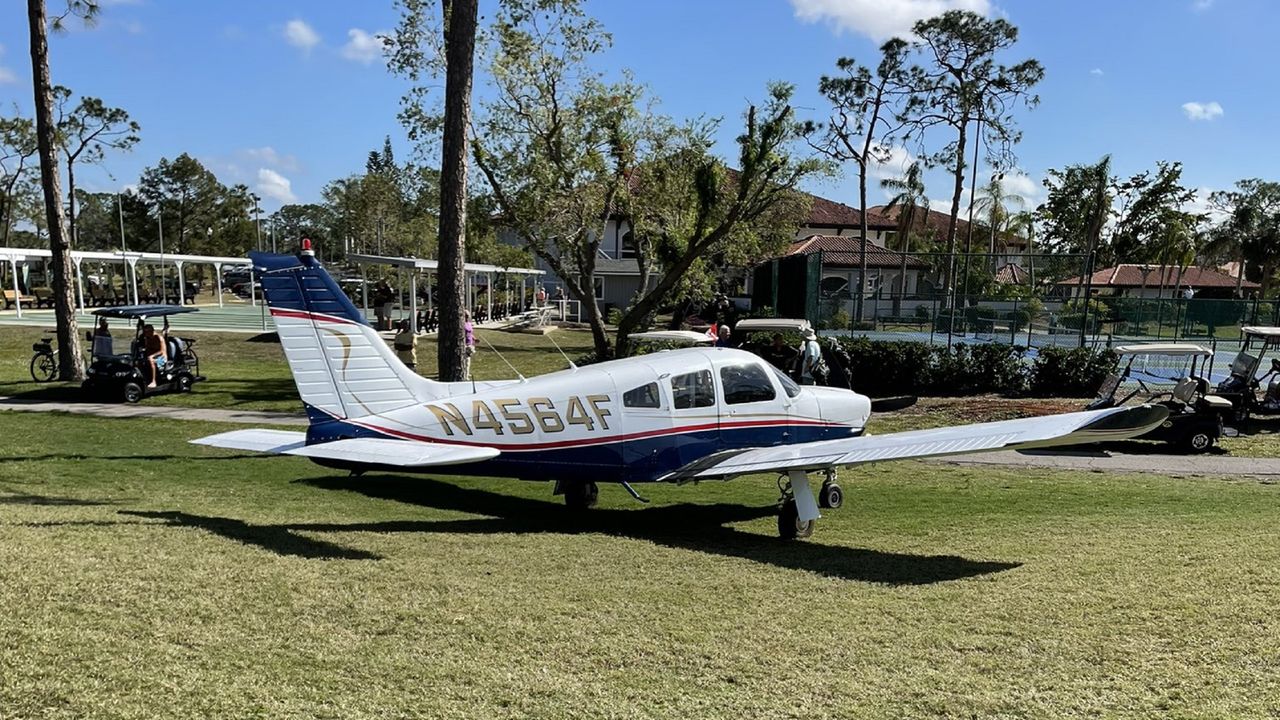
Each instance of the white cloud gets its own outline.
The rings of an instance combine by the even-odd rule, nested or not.
[[[17,76],[9,69],[0,65],[0,84],[8,84],[17,82]]]
[[[273,170],[266,168],[260,168],[257,173],[258,179],[257,190],[265,197],[274,199],[285,204],[294,203],[297,199],[291,188],[291,181],[287,178]]]
[[[348,31],[349,40],[342,48],[341,53],[344,58],[363,63],[367,65],[382,56],[385,46],[385,32],[370,33],[358,28],[353,28]]]
[[[867,174],[869,178],[880,180],[890,178],[899,178],[903,176],[910,165],[917,160],[905,147],[895,145],[887,148],[888,154],[884,162],[874,162],[869,165]]]
[[[1193,101],[1185,103],[1181,106],[1183,111],[1190,120],[1195,121],[1210,121],[1223,115],[1224,111],[1222,107],[1218,102],[1214,101],[1203,103]]]
[[[1028,209],[1037,204],[1044,189],[1041,184],[1021,170],[1015,170],[1005,173],[1002,183],[1005,192],[1022,197],[1025,201]]]
[[[1227,218],[1228,214],[1224,209],[1212,206],[1209,201],[1210,195],[1214,192],[1214,188],[1202,187],[1195,188],[1195,195],[1183,209],[1189,213],[1207,215],[1209,222],[1215,224],[1221,222]]]
[[[1195,0],[1192,4],[1192,8],[1197,11],[1206,11],[1214,5],[1215,0]]]
[[[1095,67],[1089,71],[1091,75],[1096,76],[1104,76],[1104,71],[1100,68]]]
[[[936,16],[953,9],[968,10],[984,15],[988,14],[992,8],[991,0],[790,0],[797,18],[805,22],[826,21],[839,32],[848,31],[865,35],[877,41],[883,41],[893,36],[909,34],[916,21]]]
[[[321,41],[320,35],[302,19],[292,19],[285,24],[283,34],[288,43],[305,51],[309,51]]]
[[[249,148],[244,150],[243,154],[252,161],[289,172],[299,171],[300,165],[296,157],[292,155],[278,153],[275,149],[269,146],[258,148]]]

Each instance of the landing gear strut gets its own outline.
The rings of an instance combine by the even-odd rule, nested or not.
[[[566,506],[573,510],[583,510],[596,506],[598,498],[598,487],[595,482],[587,481],[577,481],[569,482],[558,480],[555,494],[563,494]]]

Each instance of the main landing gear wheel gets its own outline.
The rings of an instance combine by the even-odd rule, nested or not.
[[[828,509],[837,509],[841,507],[843,503],[843,492],[840,485],[833,482],[823,484],[818,495],[818,503],[821,508]]]
[[[816,521],[812,520],[804,521],[800,520],[794,491],[787,475],[781,475],[778,480],[778,484],[781,495],[779,499],[778,530],[780,538],[785,540],[802,539],[810,537],[813,533]],[[811,492],[806,487],[803,492]]]
[[[793,497],[789,497],[780,504],[778,519],[778,529],[779,535],[783,540],[802,539],[810,537],[814,531],[815,521],[799,521],[797,506]]]
[[[596,483],[589,481],[585,482],[579,482],[563,483],[563,493],[567,507],[574,510],[584,510],[596,506],[598,498],[598,487]]]
[[[843,492],[841,487],[836,481],[836,472],[833,470],[827,470],[824,475],[824,481],[818,494],[818,504],[820,508],[827,509],[837,509],[841,507],[843,503]]]

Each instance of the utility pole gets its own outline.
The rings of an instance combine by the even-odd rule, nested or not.
[[[121,235],[121,247],[122,253],[127,252],[123,214],[122,201],[121,193],[117,193],[119,223]]]
[[[254,211],[256,227],[256,249],[260,251],[262,250],[261,227],[261,222],[259,204],[259,197],[255,194],[252,195],[254,202]]]

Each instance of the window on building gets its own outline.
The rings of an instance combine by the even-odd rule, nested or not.
[[[594,277],[594,295],[597,300],[604,300],[604,279],[601,277]]]
[[[771,401],[776,397],[774,387],[766,370],[757,363],[740,364],[721,367],[720,373],[726,404],[732,404]]]
[[[672,377],[671,384],[674,408],[679,409],[710,407],[715,405],[715,398],[713,376],[708,369],[680,375]]]
[[[623,406],[630,408],[659,408],[661,404],[657,382],[646,384],[623,393]]]
[[[633,232],[629,230],[622,236],[620,244],[621,248],[620,257],[624,259],[637,257],[637,252]]]

